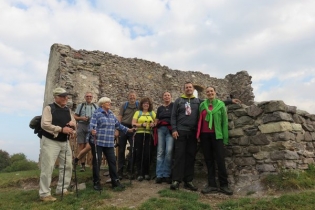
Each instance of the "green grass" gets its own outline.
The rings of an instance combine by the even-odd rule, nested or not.
[[[211,209],[210,205],[202,203],[198,201],[199,197],[199,194],[191,192],[181,191],[172,191],[168,189],[164,189],[164,190],[159,191],[161,198],[151,198],[147,201],[142,204],[139,209],[142,210],[151,210],[149,209],[156,210],[179,210],[177,209],[186,210],[196,210]]]
[[[267,187],[274,190],[279,191],[296,190],[311,189],[315,187],[315,166],[310,164],[308,169],[304,171],[300,170],[284,170],[277,174],[271,174],[266,176],[262,181],[263,184]]]
[[[238,200],[228,201],[222,203],[218,205],[220,210],[257,210],[284,210],[288,209],[293,210],[301,210],[299,209],[308,210],[315,210],[315,202],[314,195],[315,197],[315,192],[306,191],[308,192],[301,192],[293,194],[287,194],[283,195],[278,198],[267,198],[259,199],[243,198]]]

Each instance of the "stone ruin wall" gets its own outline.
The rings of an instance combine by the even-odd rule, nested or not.
[[[156,109],[161,103],[162,93],[166,90],[170,92],[175,100],[182,92],[184,81],[192,81],[201,98],[205,98],[205,87],[211,85],[216,87],[220,99],[224,99],[232,95],[242,101],[242,105],[233,104],[228,106],[230,144],[226,148],[226,163],[231,185],[238,193],[261,190],[260,178],[266,174],[274,173],[284,169],[306,169],[309,163],[314,163],[315,129],[315,115],[299,110],[293,106],[289,106],[280,101],[271,101],[255,103],[251,85],[251,76],[245,71],[227,75],[224,79],[213,78],[209,75],[198,72],[173,70],[157,63],[136,58],[125,58],[99,51],[74,50],[69,46],[54,44],[51,49],[46,82],[44,105],[53,101],[52,90],[56,87],[61,86],[74,95],[70,100],[73,104],[73,109],[84,100],[85,92],[90,91],[94,93],[96,102],[100,97],[107,96],[113,100],[112,110],[117,114],[120,106],[125,101],[129,90],[135,90],[140,98],[146,96],[152,97]],[[202,160],[200,153],[196,158]]]

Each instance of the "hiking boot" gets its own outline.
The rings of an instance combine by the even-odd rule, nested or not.
[[[171,184],[172,183],[172,179],[169,177],[164,177],[163,180],[165,182],[168,184]]]
[[[145,175],[144,179],[150,181],[148,180],[152,180],[151,179],[150,175]]]
[[[86,171],[85,166],[85,164],[81,165],[80,173],[81,172],[85,172]]]
[[[197,191],[198,190],[197,186],[196,188],[192,182],[185,182],[184,187],[186,189],[193,191]]]
[[[124,172],[120,171],[119,170],[118,175],[119,180],[122,180],[123,178],[123,173]]]
[[[224,187],[220,187],[219,191],[227,195],[233,195],[233,191],[227,186],[222,186]]]
[[[163,178],[159,177],[157,177],[155,181],[155,183],[160,184],[163,182]]]
[[[58,200],[56,198],[51,196],[51,195],[44,197],[40,197],[40,200],[45,202],[52,201],[52,202]]]
[[[178,190],[179,188],[179,184],[181,184],[177,181],[173,181],[171,185],[170,184],[170,189],[173,190]]]
[[[139,181],[143,181],[143,176],[138,176],[137,179]]]
[[[116,188],[115,189],[117,188],[120,189],[118,188],[123,189],[125,188],[125,186],[121,184],[119,180],[115,180],[117,181],[113,181],[112,184],[112,188]]]
[[[214,193],[218,192],[218,188],[216,187],[212,187],[207,185],[204,189],[201,190],[201,193],[206,194]]]
[[[103,190],[102,189],[101,184],[100,186],[100,182],[95,182],[93,186],[94,190],[99,191]]]

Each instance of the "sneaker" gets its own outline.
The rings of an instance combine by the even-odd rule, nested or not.
[[[193,191],[197,191],[198,190],[197,186],[196,188],[192,182],[185,182],[184,187],[186,189]]]
[[[163,178],[159,177],[157,177],[155,181],[155,183],[160,184],[163,182]]]
[[[63,196],[72,194],[74,193],[67,190],[66,191],[64,190],[63,195],[65,195]],[[56,194],[56,195],[60,195],[61,197],[62,193],[61,191],[57,193]]]
[[[85,172],[85,168],[81,168],[80,171],[81,172]]]
[[[201,190],[201,193],[206,194],[214,193],[218,192],[218,188],[216,187],[212,187],[207,185],[204,189]]]
[[[119,189],[124,189],[125,187],[125,186],[121,184],[119,180],[115,180],[117,181],[113,181],[112,184],[112,188]]]
[[[99,182],[95,182],[93,186],[94,190],[99,191],[103,190],[102,189],[102,188]]]
[[[152,180],[151,179],[150,175],[145,175],[144,179],[150,181],[148,180]]]
[[[179,184],[181,184],[177,181],[173,181],[171,185],[170,184],[170,189],[173,190],[178,190],[179,188]]]
[[[52,201],[56,201],[57,199],[56,198],[51,196],[51,195],[44,197],[40,197],[40,200],[45,202]]]
[[[227,195],[233,195],[233,191],[227,186],[222,186],[224,187],[220,187],[219,191]]]
[[[137,179],[139,181],[143,181],[143,176],[138,176]]]
[[[165,182],[168,184],[171,184],[172,183],[172,179],[169,177],[164,177],[163,180]]]

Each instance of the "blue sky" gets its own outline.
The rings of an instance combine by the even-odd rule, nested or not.
[[[293,0],[255,1],[246,1],[242,0],[224,1],[200,0],[196,1],[180,0],[96,0],[92,1],[82,0],[1,0],[0,6],[0,88],[3,92],[0,96],[1,131],[0,148],[11,153],[24,153],[29,159],[37,160],[39,153],[39,140],[27,126],[32,116],[41,114],[50,47],[55,43],[69,45],[75,49],[98,50],[132,58],[136,57],[156,62],[174,69],[200,71],[214,77],[221,78],[245,69],[252,77],[255,101],[282,100],[289,105],[295,105],[300,109],[315,113],[315,98],[313,92],[315,88],[315,1],[310,0],[298,1]]]

